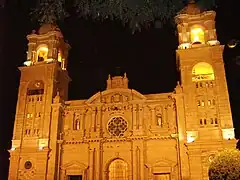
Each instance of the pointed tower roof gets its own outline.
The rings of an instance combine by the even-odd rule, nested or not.
[[[202,11],[198,5],[196,4],[195,0],[189,0],[188,5],[181,10],[178,14],[184,14],[193,15],[200,14]]]

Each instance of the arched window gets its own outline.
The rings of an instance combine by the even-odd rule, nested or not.
[[[109,164],[109,169],[108,180],[128,180],[128,167],[127,163],[120,159],[115,159],[117,160],[112,161],[110,165]]]
[[[195,27],[191,29],[191,42],[194,44],[200,44],[198,43],[203,44],[205,43],[204,30],[202,28],[198,27]]]
[[[197,64],[193,67],[192,72],[192,79],[194,82],[199,81],[213,80],[215,79],[214,74],[214,72],[212,66],[210,64],[203,62],[201,62]]]
[[[45,45],[41,46],[40,46],[37,51],[37,62],[41,62],[47,60],[48,54],[48,47]]]

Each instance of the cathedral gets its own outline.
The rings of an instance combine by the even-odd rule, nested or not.
[[[21,75],[12,141],[12,147],[9,151],[10,155],[9,180],[208,180],[208,166],[217,152],[226,148],[235,148],[235,137],[223,59],[222,55],[224,47],[217,39],[215,24],[215,11],[201,11],[195,3],[190,3],[176,15],[175,20],[177,26],[179,45],[176,51],[176,64],[180,77],[174,92],[153,94],[144,94],[128,87],[128,78],[126,73],[121,76],[108,76],[106,90],[92,95],[89,99],[75,100],[68,100],[68,85],[71,80],[67,72],[69,44],[66,43],[60,30],[56,25],[45,24],[37,31],[27,36],[28,42],[27,60],[24,62],[24,66],[20,67]]]

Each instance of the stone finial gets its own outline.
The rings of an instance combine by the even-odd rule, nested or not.
[[[111,89],[111,75],[109,73],[107,81],[107,89]]]
[[[182,87],[179,81],[177,81],[177,85],[175,89],[176,94],[177,93],[181,93],[182,91]]]
[[[57,93],[53,100],[53,103],[60,103],[61,99],[59,90],[57,90]]]

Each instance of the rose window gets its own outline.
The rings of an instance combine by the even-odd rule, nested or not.
[[[115,117],[111,119],[108,124],[108,130],[111,135],[115,136],[119,136],[119,137],[124,135],[124,133],[127,129],[127,122],[121,117]]]

